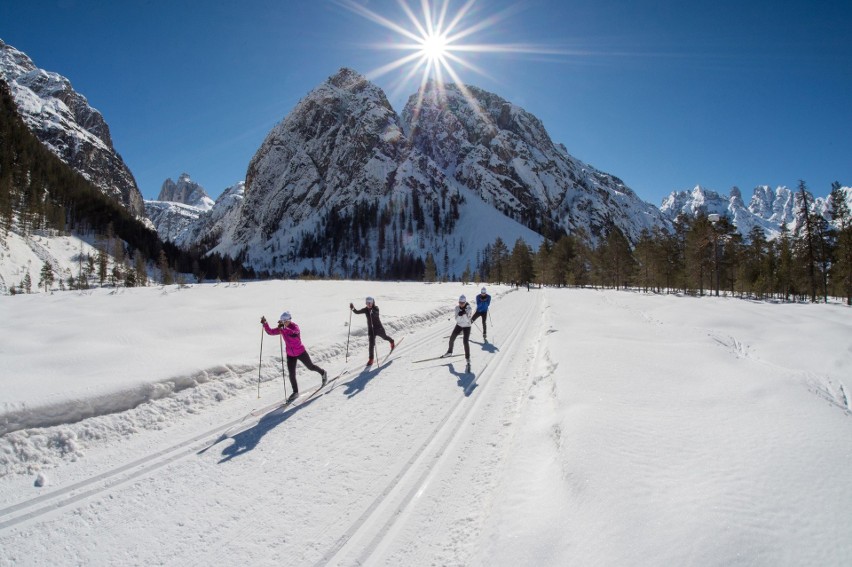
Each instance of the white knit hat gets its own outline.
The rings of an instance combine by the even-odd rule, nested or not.
[[[374,300],[375,299],[371,296],[367,296],[365,301],[367,302],[365,303],[371,303],[371,304],[375,303]]]
[[[486,288],[484,287],[482,287],[481,292],[481,294],[486,294]]]
[[[459,298],[459,302],[465,302],[467,301],[465,295],[461,295]]]
[[[289,321],[292,319],[291,315],[289,311],[285,311],[279,316],[279,321],[284,322]]]

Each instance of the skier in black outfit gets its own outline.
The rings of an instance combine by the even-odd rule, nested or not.
[[[371,366],[374,362],[375,346],[376,336],[380,337],[389,342],[391,351],[395,348],[395,341],[387,335],[380,320],[379,313],[379,308],[375,304],[373,297],[366,297],[366,306],[362,309],[355,309],[353,304],[350,302],[350,309],[357,314],[366,314],[368,328],[369,344],[369,359],[366,366]]]

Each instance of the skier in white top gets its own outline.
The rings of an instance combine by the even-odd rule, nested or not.
[[[448,350],[444,357],[451,356],[453,353],[454,343],[459,334],[463,334],[463,343],[466,361],[469,366],[470,362],[470,353],[469,340],[472,323],[471,319],[473,312],[472,306],[467,301],[465,295],[460,295],[458,304],[454,309],[454,313],[456,321],[456,325],[453,330],[450,337]]]

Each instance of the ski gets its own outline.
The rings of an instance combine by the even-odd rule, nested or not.
[[[417,363],[438,360],[447,358],[451,358],[463,356],[464,355],[460,353],[458,354],[444,355],[418,360],[413,361],[413,363]]]
[[[333,377],[328,379],[326,383],[322,384],[310,393],[305,401],[306,402],[316,397],[318,393],[328,386],[332,384],[337,380],[346,374],[348,371],[345,369],[340,372],[340,373]]]
[[[388,352],[388,353],[379,363],[376,367],[380,367],[385,364],[393,353],[394,353],[405,338],[404,336],[394,343],[394,348]]]

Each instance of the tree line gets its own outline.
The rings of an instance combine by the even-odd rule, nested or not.
[[[192,274],[199,279],[254,277],[252,272],[233,260],[213,254],[203,255],[199,249],[183,250],[171,243],[162,241],[156,233],[136,218],[119,203],[105,195],[95,186],[49,151],[26,126],[19,115],[7,84],[0,79],[0,239],[5,239],[11,229],[25,237],[42,232],[74,233],[92,236],[98,243],[99,253],[94,257],[80,257],[80,272],[67,284],[72,288],[83,287],[108,280],[117,285],[146,285],[148,270],[160,273],[163,283],[171,283],[177,278],[176,274]],[[52,267],[42,268],[41,282],[54,278]],[[103,266],[106,256],[113,265],[105,277]],[[94,276],[94,264],[99,275]]]
[[[852,220],[845,192],[837,182],[833,183],[828,200],[828,220],[814,209],[814,198],[802,180],[796,192],[796,232],[781,224],[778,238],[769,241],[760,227],[755,227],[744,237],[737,232],[733,224],[726,217],[701,213],[693,217],[682,214],[677,218],[671,231],[661,228],[643,232],[634,245],[614,225],[595,247],[576,235],[561,236],[557,241],[545,240],[535,252],[521,239],[511,249],[499,238],[485,249],[473,273],[462,279],[522,284],[533,283],[555,286],[585,286],[640,289],[660,293],[675,292],[698,295],[723,293],[741,297],[790,301],[828,301],[829,296],[842,298],[852,306]]]

